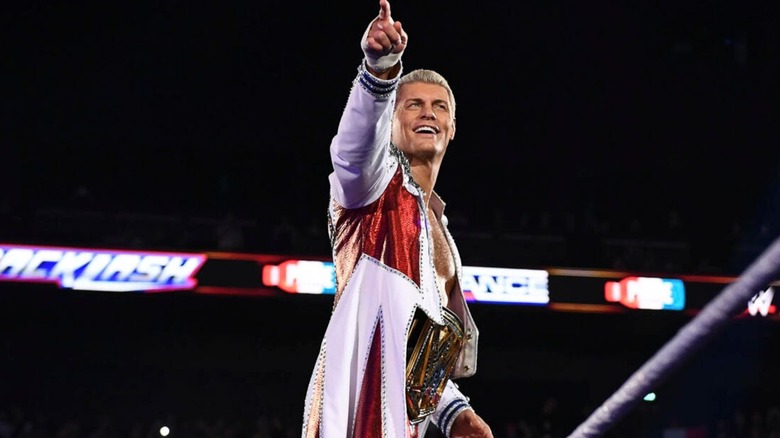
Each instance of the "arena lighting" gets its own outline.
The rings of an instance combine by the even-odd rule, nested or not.
[[[605,286],[605,299],[609,302],[617,302],[631,309],[658,310],[682,310],[685,306],[685,290],[683,282],[678,279],[630,276],[618,281],[606,281]]]
[[[196,274],[206,260],[205,255],[148,251],[90,249],[6,244],[0,244],[0,281],[44,283],[52,283],[66,289],[117,292],[144,291],[149,292],[183,290],[192,289],[197,285]]]
[[[464,266],[462,289],[468,301],[534,305],[547,305],[550,300],[548,276],[548,272],[544,270],[482,267]]]
[[[255,298],[274,297],[332,296],[335,292],[335,270],[331,259],[327,256],[302,258],[281,254],[214,252],[196,253],[29,245],[0,243],[0,283],[25,283],[68,290],[120,292],[168,292],[251,297]],[[736,281],[734,277],[706,275],[675,275],[673,280],[657,274],[650,275],[627,271],[548,267],[541,269],[524,269],[508,267],[463,266],[461,286],[468,301],[489,305],[517,305],[547,309],[554,312],[597,313],[628,313],[648,308],[670,308],[685,316],[695,316],[724,286]],[[756,290],[755,296],[747,302],[737,318],[763,318],[780,321],[776,306],[771,302],[780,280]],[[639,288],[626,284],[639,278]]]
[[[335,265],[331,262],[304,260],[287,260],[277,265],[269,264],[262,267],[262,281],[265,286],[277,287],[286,292],[291,293],[320,294],[335,294],[336,288]]]
[[[464,266],[462,289],[467,301],[490,302],[535,305],[544,305],[549,303],[548,274],[543,270],[500,268]],[[334,294],[336,290],[335,266],[332,262],[305,260],[287,260],[281,263],[264,265],[262,269],[262,281],[265,286],[276,287],[288,293],[321,294]]]

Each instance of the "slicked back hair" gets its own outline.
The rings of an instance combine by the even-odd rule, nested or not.
[[[442,75],[435,71],[427,69],[415,69],[404,75],[399,80],[398,87],[399,91],[403,85],[411,83],[423,83],[439,85],[445,88],[449,96],[452,118],[455,119],[455,111],[456,107],[454,94],[447,80]]]

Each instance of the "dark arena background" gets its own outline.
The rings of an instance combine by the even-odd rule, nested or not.
[[[2,155],[4,190],[0,191],[0,438],[153,437],[254,438],[299,436],[305,390],[332,305],[332,271],[326,221],[330,144],[360,59],[359,37],[379,8],[372,2],[16,2],[3,6]],[[499,438],[566,437],[767,248],[780,233],[780,167],[777,17],[770,2],[728,0],[637,2],[439,2],[396,0],[391,9],[410,35],[404,68],[431,67],[448,77],[458,101],[458,135],[450,146],[437,184],[468,275],[472,311],[480,331],[479,371],[459,384]],[[772,282],[759,291],[722,331],[683,363],[607,433],[614,437],[777,437],[780,431],[780,324]]]

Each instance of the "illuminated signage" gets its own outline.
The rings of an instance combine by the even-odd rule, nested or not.
[[[262,271],[262,281],[265,286],[277,287],[286,292],[293,293],[324,294],[334,294],[336,290],[335,268],[332,262],[300,260],[289,260],[276,265],[264,265]]]
[[[474,267],[464,266],[463,271],[463,278],[462,289],[468,301],[491,302],[539,305],[545,305],[549,303],[548,275],[547,271],[541,270],[480,267]]]
[[[549,302],[548,280],[546,271],[538,270],[474,267],[463,267],[463,291],[467,301],[476,301],[543,305]],[[289,293],[326,294],[334,294],[336,290],[335,268],[332,262],[304,260],[288,260],[278,264],[265,264],[262,269],[262,282],[264,286],[275,287]]]
[[[66,289],[119,292],[138,291],[164,291],[192,289],[198,284],[194,277],[207,258],[204,255],[142,251],[128,251],[29,246],[0,244],[0,281],[52,283]]]
[[[749,300],[747,306],[748,313],[752,316],[760,315],[766,317],[767,315],[776,313],[776,308],[772,303],[774,291],[771,287],[763,291],[761,291]]]
[[[326,256],[300,260],[281,254],[258,254],[219,252],[195,253],[174,253],[159,251],[77,248],[0,243],[0,283],[28,283],[51,284],[67,290],[83,290],[117,292],[159,292],[174,291],[204,294],[262,297],[300,295],[333,295],[336,291],[336,275],[333,260]],[[636,309],[675,310],[687,315],[695,315],[728,285],[736,281],[736,277],[701,275],[675,275],[676,279],[645,276],[637,272],[550,267],[543,270],[494,267],[463,266],[461,287],[468,302],[536,306],[559,312],[620,313]],[[773,282],[750,300],[738,317],[756,316],[780,321],[780,315],[772,302],[775,290],[780,282]]]
[[[670,279],[651,277],[643,277],[631,276],[618,281],[609,281],[605,283],[605,299],[610,302],[616,302],[632,309],[661,310],[682,310],[685,306],[685,289],[682,281],[678,279]]]

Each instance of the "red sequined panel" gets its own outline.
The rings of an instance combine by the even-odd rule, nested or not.
[[[338,287],[335,299],[338,300],[349,276],[363,253],[376,258],[388,266],[405,274],[418,285],[420,280],[419,263],[420,252],[419,237],[421,228],[419,204],[416,197],[403,188],[403,177],[399,166],[388,187],[379,199],[367,206],[354,209],[336,207],[334,220],[335,230],[334,249],[338,256],[335,263]]]
[[[381,324],[377,322],[361,387],[356,414],[355,423],[355,437],[382,437],[382,354],[381,331]]]

